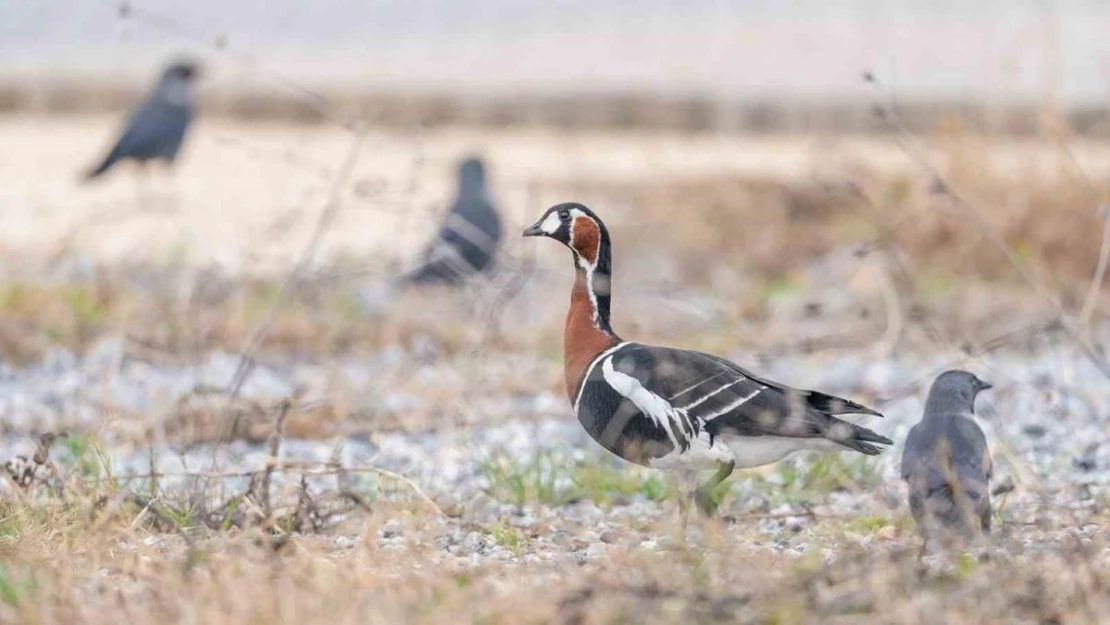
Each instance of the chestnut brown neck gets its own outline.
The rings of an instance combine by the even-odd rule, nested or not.
[[[565,378],[568,396],[573,403],[584,373],[596,356],[621,341],[609,327],[609,274],[598,275],[597,269],[586,269],[576,264],[576,278],[571,294],[571,301],[567,316],[564,334],[564,356]],[[597,293],[598,283],[604,281],[604,293]],[[598,304],[604,300],[603,310]]]

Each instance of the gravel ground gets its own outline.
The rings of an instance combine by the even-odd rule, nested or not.
[[[282,461],[325,464],[335,461],[353,470],[339,481],[341,487],[404,500],[408,490],[357,468],[374,467],[408,477],[451,515],[433,523],[444,554],[471,565],[487,559],[523,561],[556,557],[597,558],[613,543],[624,542],[650,548],[662,539],[652,527],[676,518],[674,504],[654,501],[637,492],[603,502],[513,502],[498,494],[490,466],[526,467],[537,458],[546,458],[556,466],[595,465],[647,479],[652,472],[624,465],[604,455],[571,417],[564,399],[545,391],[529,395],[487,398],[484,405],[469,408],[512,415],[469,425],[446,419],[447,425],[422,432],[369,430],[352,436],[312,440],[287,438],[281,446]],[[900,442],[920,414],[927,385],[937,372],[957,364],[974,370],[997,386],[980,399],[979,411],[996,459],[996,482],[1016,482],[1016,490],[1002,510],[1003,527],[1019,528],[1023,544],[1034,545],[1061,539],[1069,530],[1034,529],[1027,525],[1036,521],[1082,533],[1094,530],[1061,514],[1081,517],[1102,510],[1110,474],[1110,451],[1104,443],[1110,384],[1062,338],[1042,337],[1018,349],[1007,348],[956,364],[942,357],[894,356],[873,362],[861,355],[782,357],[763,368],[772,377],[862,399],[884,411],[887,417],[869,425]],[[9,433],[3,445],[5,455],[29,452],[31,434],[50,429],[97,430],[107,405],[128,408],[120,415],[167,414],[199,385],[220,385],[231,377],[238,360],[229,354],[212,354],[199,366],[182,368],[145,363],[128,357],[120,340],[100,342],[81,359],[59,348],[35,366],[0,369],[0,417]],[[736,476],[726,512],[750,519],[771,550],[801,553],[823,548],[821,519],[884,518],[879,527],[858,536],[863,542],[894,537],[898,517],[905,517],[904,492],[897,475],[900,444],[871,463],[878,478],[867,485],[812,494],[800,501],[776,497],[776,487],[786,488],[782,466]],[[115,475],[148,473],[153,460],[167,493],[195,486],[195,478],[171,476],[185,472],[262,470],[268,456],[267,443],[236,440],[226,444],[167,444],[148,449],[107,442]],[[344,376],[351,387],[364,389],[354,403],[377,401],[400,413],[425,409],[421,395],[384,393],[372,383],[378,371],[414,357],[400,349],[366,360],[354,360],[325,368],[308,364],[260,367],[241,391],[245,400],[273,404],[297,390],[317,388],[327,376]],[[481,528],[500,523],[529,538],[527,549],[510,548]],[[403,520],[395,518],[379,530],[382,546],[405,544]],[[417,376],[434,382],[443,367],[432,359],[417,367]],[[311,478],[310,489],[319,492],[336,489],[335,475]],[[226,479],[224,492],[242,490],[248,478]],[[798,456],[784,466],[805,468],[815,457]],[[293,496],[293,485],[276,480],[279,489]],[[348,544],[354,538],[339,533],[337,545]],[[556,487],[572,478],[555,474]],[[302,394],[301,401],[313,401],[311,390]]]

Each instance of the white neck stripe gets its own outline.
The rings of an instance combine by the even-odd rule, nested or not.
[[[575,226],[579,218],[590,219],[580,211],[574,210],[569,225],[569,243],[579,266],[583,269],[586,277],[586,287],[592,310],[592,322],[596,329],[604,331],[600,326],[601,319],[598,300],[594,287],[593,278],[600,256],[601,241],[600,236],[600,230],[597,245],[594,251],[594,262],[590,262],[574,247],[575,241]]]

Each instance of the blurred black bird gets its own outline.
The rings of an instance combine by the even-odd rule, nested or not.
[[[922,420],[910,430],[903,453],[901,475],[908,485],[911,512],[926,541],[940,533],[962,536],[972,535],[978,530],[989,533],[991,526],[991,507],[989,485],[992,473],[992,461],[984,434],[974,419],[974,401],[980,391],[990,389],[992,385],[965,371],[951,370],[940,375],[930,389]]]
[[[406,276],[408,282],[419,284],[436,284],[459,285],[468,278],[491,268],[502,237],[502,228],[499,216],[487,188],[484,162],[477,158],[467,158],[460,163],[458,170],[458,188],[456,196],[435,237],[424,251],[421,265]]]
[[[175,61],[165,68],[151,94],[131,114],[118,140],[101,163],[84,176],[87,181],[101,176],[120,160],[131,159],[141,164],[154,159],[164,159],[169,165],[174,162],[193,116],[193,103],[192,84],[198,73],[198,65],[189,61]]]

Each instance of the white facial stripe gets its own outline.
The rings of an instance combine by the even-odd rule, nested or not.
[[[548,235],[552,235],[559,229],[561,222],[558,216],[557,211],[553,211],[545,218],[540,227],[543,232]]]

